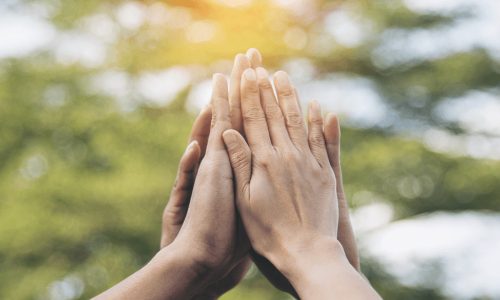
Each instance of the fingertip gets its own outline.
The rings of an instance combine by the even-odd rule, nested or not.
[[[321,107],[318,101],[319,100],[313,99],[314,100],[310,101],[309,106],[310,110],[316,113],[319,113],[321,116],[322,117],[321,111]]]
[[[338,126],[339,122],[337,114],[336,114],[332,112],[328,113],[325,119],[325,123],[329,124],[330,125],[334,125]]]
[[[199,143],[195,140],[191,142],[188,146],[185,152],[188,153],[192,151],[194,146],[195,145]]]
[[[256,70],[257,77],[260,79],[263,78],[267,79],[268,77],[269,79],[269,74],[264,68],[260,67],[259,66]]]
[[[279,84],[283,85],[289,83],[289,78],[287,73],[283,71],[280,70],[274,74],[273,79],[279,83]]]
[[[226,78],[223,74],[219,73],[215,73],[213,76],[213,80],[214,84],[217,83],[225,83],[223,82],[227,83],[227,79]]]
[[[206,115],[210,113],[211,115],[212,109],[212,105],[211,103],[207,103],[202,109],[200,112],[200,115]]]
[[[339,120],[337,114],[336,114],[332,112],[326,116],[325,121],[325,136],[327,143],[338,143],[340,138],[341,133],[340,132]]]
[[[230,129],[224,132],[222,136],[225,144],[228,150],[234,149],[237,145],[238,147],[238,140],[236,136],[236,132],[234,130]]]
[[[251,63],[250,58],[246,55],[240,53],[236,55],[235,60],[234,66],[233,68],[235,69],[239,67],[240,67],[243,69],[251,68]]]
[[[194,140],[190,145],[191,148],[192,146],[192,151],[199,152],[200,152],[201,148],[200,150],[200,146],[197,140]]]
[[[256,73],[254,69],[248,68],[250,69],[246,69],[243,74],[244,78],[250,81],[256,81]]]
[[[246,56],[249,58],[251,65],[252,68],[255,69],[258,67],[260,67],[262,62],[262,58],[260,53],[257,49],[253,48],[251,48],[246,52]]]
[[[201,149],[197,141],[193,140],[188,146],[185,152],[185,153],[181,159],[180,169],[184,172],[190,172],[194,170],[195,170],[201,154]]]
[[[227,99],[228,97],[228,85],[226,77],[223,74],[217,73],[213,75],[213,95],[217,98],[222,98]],[[212,99],[211,103],[213,106],[214,102],[213,99]]]

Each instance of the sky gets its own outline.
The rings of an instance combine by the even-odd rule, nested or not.
[[[381,259],[395,275],[408,284],[435,284],[431,282],[414,282],[414,272],[431,272],[433,264],[441,265],[443,272],[437,280],[442,280],[445,293],[458,299],[486,295],[500,298],[500,278],[495,267],[500,265],[500,216],[476,212],[454,214],[436,213],[402,221],[392,222],[392,208],[380,203],[360,208],[353,213],[352,220],[363,250]],[[16,1],[0,2],[0,60],[12,57],[23,57],[45,50],[54,51],[58,65],[79,64],[87,68],[97,68],[107,60],[109,46],[117,40],[120,28],[133,30],[145,22],[163,22],[161,15],[151,15],[143,5],[136,2],[124,3],[116,13],[118,24],[102,13],[82,18],[78,29],[63,32],[57,29],[48,20],[54,12],[50,8],[33,4],[13,9],[8,6]],[[381,69],[412,60],[439,58],[456,52],[470,50],[477,46],[483,47],[500,62],[500,1],[493,0],[403,0],[404,5],[415,11],[451,14],[464,9],[472,13],[472,17],[463,19],[450,26],[409,31],[402,29],[384,31],[381,45],[372,52],[373,61]],[[152,105],[167,105],[178,93],[191,83],[196,83],[188,98],[188,109],[195,114],[209,99],[211,91],[211,80],[198,80],[205,74],[215,70],[229,75],[232,61],[221,60],[207,68],[200,66],[177,66],[164,70],[145,72],[133,78],[122,70],[106,70],[91,80],[89,92],[106,94],[115,98],[124,113],[134,110],[138,103],[130,96],[138,93]],[[428,129],[422,136],[423,143],[432,150],[457,155],[467,155],[477,158],[500,159],[500,111],[499,90],[472,91],[459,99],[446,100],[433,112],[443,120],[456,121],[469,130],[469,136],[457,137],[435,128]],[[335,75],[319,80],[313,78],[315,69],[307,59],[295,59],[286,63],[282,68],[290,72],[303,100],[318,99],[325,109],[345,116],[350,126],[365,128],[375,126],[389,126],[383,122],[393,113],[378,94],[373,83],[364,78]],[[366,24],[357,23],[351,14],[337,10],[327,20],[328,31],[344,46],[354,47],[366,38]],[[196,26],[210,30],[210,24],[192,24],[187,33],[193,42],[211,35],[207,31],[200,37]],[[58,95],[64,98],[64,90],[54,85],[46,91],[47,99],[57,104]],[[185,26],[191,17],[183,11],[178,11],[175,26]],[[251,0],[230,1],[218,0],[228,5],[246,6]],[[280,0],[279,4],[300,6],[300,1]],[[483,133],[491,135],[487,139]]]

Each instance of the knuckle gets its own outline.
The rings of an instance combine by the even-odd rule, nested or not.
[[[292,89],[287,88],[279,91],[279,95],[280,95],[285,98],[294,98],[295,96],[294,90]]]
[[[310,124],[315,126],[319,126],[323,125],[323,118],[319,117],[321,116],[312,115],[310,116],[309,117],[309,122]]]
[[[317,146],[325,147],[324,138],[323,139],[323,134],[319,132],[310,132],[309,139],[309,140],[312,145]]]
[[[251,107],[244,112],[243,115],[244,120],[249,121],[254,121],[261,120],[263,116],[262,110],[256,107]]]
[[[269,93],[269,92],[273,91],[271,83],[265,78],[260,78],[258,82],[259,89],[263,92]]]
[[[266,169],[269,168],[269,167],[271,163],[270,157],[266,155],[263,155],[263,156],[259,158],[259,163],[261,166],[262,167]]]
[[[212,95],[212,103],[214,103],[215,107],[218,108],[221,106],[219,105],[217,104],[219,104],[223,101],[227,101],[228,100],[224,98],[217,95]]]
[[[242,89],[242,96],[255,94],[256,95],[260,94],[259,93],[259,88],[257,84],[246,82],[246,85],[244,82]]]
[[[282,155],[284,158],[286,162],[294,164],[295,163],[299,160],[301,159],[301,158],[298,152],[294,151],[290,151],[286,150],[288,151],[283,151]]]
[[[238,149],[231,153],[231,161],[232,163],[234,168],[240,168],[246,165],[247,163],[247,156],[242,149]]]
[[[302,118],[298,112],[294,111],[290,112],[287,112],[286,115],[286,121],[288,126],[301,126]]]
[[[321,176],[322,184],[326,186],[335,186],[336,184],[335,178],[334,174],[332,170],[330,170],[326,172],[322,172]]]
[[[231,120],[231,119],[229,115],[224,114],[220,114],[217,119],[217,122],[227,122],[225,123],[229,122],[230,124]]]
[[[266,168],[268,167],[274,162],[275,158],[274,154],[270,151],[264,148],[256,152],[251,152],[252,158],[253,161],[258,162],[259,165]]]
[[[275,119],[280,118],[282,117],[282,113],[281,109],[277,106],[273,106],[275,105],[266,107],[266,117],[268,118]]]

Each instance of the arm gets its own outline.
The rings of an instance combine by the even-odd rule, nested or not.
[[[214,86],[212,98],[212,104],[215,113],[212,119],[210,133],[207,144],[205,156],[199,168],[192,192],[188,210],[184,219],[181,229],[173,242],[163,249],[143,268],[119,284],[94,299],[189,299],[202,292],[204,288],[224,277],[247,256],[249,247],[248,239],[242,227],[237,221],[234,197],[232,171],[228,156],[222,140],[222,133],[231,127],[228,98],[227,82],[224,76],[217,73],[214,77]],[[189,150],[186,159],[191,161],[199,155],[199,150],[192,157]]]
[[[201,260],[199,254],[180,247],[171,246],[163,249],[143,268],[112,288],[94,298],[94,300],[123,299],[163,300],[166,299],[190,299],[198,291],[207,285],[207,281],[210,277],[210,271],[201,264],[194,263]]]

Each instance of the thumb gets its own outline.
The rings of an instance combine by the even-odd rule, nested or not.
[[[235,179],[237,195],[242,195],[244,192],[250,181],[251,173],[251,152],[249,147],[245,141],[241,134],[234,130],[226,130],[223,134],[223,139],[227,149],[232,167]]]

